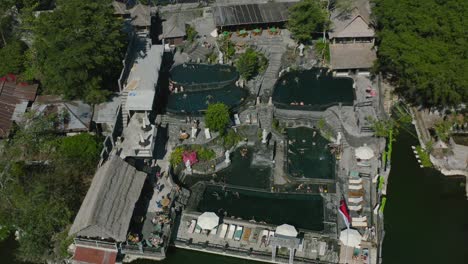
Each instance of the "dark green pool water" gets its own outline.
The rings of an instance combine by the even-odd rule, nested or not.
[[[188,90],[192,87],[198,87],[206,85],[216,85],[222,83],[230,82],[234,82],[238,79],[239,75],[235,67],[227,65],[222,65],[216,64],[212,65],[208,64],[181,64],[173,68],[170,73],[172,81],[180,85],[184,86],[184,89]]]
[[[270,182],[271,168],[264,166],[256,166],[252,165],[254,150],[253,148],[248,148],[247,156],[243,157],[240,153],[241,148],[234,151],[231,155],[231,163],[228,168],[225,169],[214,174],[204,175],[189,175],[185,177],[184,182],[187,186],[191,186],[199,181],[208,181],[212,180],[218,183],[225,183],[231,185],[264,189],[267,190],[270,186]]]
[[[209,104],[220,102],[226,104],[230,108],[237,106],[247,97],[248,91],[244,89],[237,87],[234,85],[230,85],[220,89],[208,90],[203,90],[196,92],[173,93],[168,96],[167,111],[173,113],[199,113],[205,111]]]
[[[276,107],[291,109],[306,110],[323,110],[331,106],[340,103],[344,105],[352,105],[355,97],[353,86],[353,79],[344,77],[333,77],[330,73],[326,74],[326,69],[319,69],[315,68],[310,70],[294,71],[286,74],[279,79],[275,86],[273,94],[273,101]],[[291,105],[291,103],[299,103],[303,102],[304,106],[298,105]]]
[[[299,228],[320,231],[324,229],[323,222],[324,217],[323,206],[323,198],[319,195],[285,194],[281,194],[265,192],[257,192],[235,188],[227,188],[224,192],[220,186],[207,186],[202,199],[198,205],[198,211],[202,212],[209,211],[217,212],[221,209],[227,212],[228,216],[240,217],[243,219],[252,219],[278,225],[286,223],[291,224]]]
[[[313,129],[302,127],[287,129],[288,141],[288,171],[291,176],[299,178],[308,178],[333,179],[335,172],[335,158],[327,145],[330,142],[320,135],[319,131]]]

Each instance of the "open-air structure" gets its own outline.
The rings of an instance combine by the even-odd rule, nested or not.
[[[135,205],[139,197],[147,176],[145,172],[140,172],[117,156],[112,156],[109,160],[102,165],[96,172],[91,185],[69,232],[70,235],[76,235],[75,244],[76,245],[75,256],[75,261],[87,261],[95,253],[110,257],[102,252],[117,252],[117,243],[125,241]],[[92,249],[94,253],[87,255],[79,252],[88,249]],[[115,260],[116,254],[111,254]]]
[[[365,0],[354,1],[354,8],[347,12],[341,12],[335,9],[331,15],[332,27],[329,33],[330,45],[330,63],[333,70],[337,72],[344,72],[353,71],[368,72],[376,58],[376,52],[374,48],[375,32],[372,25],[370,14],[371,14],[369,2]]]
[[[289,15],[288,8],[296,2],[269,2],[265,3],[257,3],[225,5],[213,6],[213,14],[216,27],[220,30],[233,30],[241,28],[270,27],[268,26],[281,26],[288,21]]]

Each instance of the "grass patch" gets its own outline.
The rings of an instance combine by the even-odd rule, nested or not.
[[[420,160],[423,167],[432,167],[432,163],[430,159],[430,155],[420,146],[417,146],[416,149],[418,155]]]

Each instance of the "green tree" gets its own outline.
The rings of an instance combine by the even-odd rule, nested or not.
[[[0,63],[0,76],[9,73],[17,74],[21,74],[24,70],[25,56],[25,51],[27,50],[27,46],[23,42],[19,41],[12,41],[7,44],[2,48],[0,48],[0,58],[2,58],[2,63]]]
[[[249,80],[256,75],[261,72],[265,70],[268,64],[266,57],[261,53],[256,51],[249,47],[245,52],[245,53],[241,54],[236,62],[236,67],[240,74],[243,79]]]
[[[230,59],[234,56],[235,52],[235,47],[233,43],[229,38],[230,37],[222,37],[218,42],[220,51],[224,54],[225,59]]]
[[[123,54],[123,45],[122,22],[114,16],[110,0],[85,1],[75,0],[58,0],[56,9],[52,12],[41,14],[34,22],[32,30],[34,37],[33,47],[34,51],[33,55],[29,57],[31,60],[28,72],[41,81],[46,92],[61,95],[68,99],[77,98],[83,99],[90,103],[102,102],[109,93],[106,89],[115,88],[113,84],[116,76],[121,67],[121,61]]]
[[[445,121],[441,121],[435,124],[434,129],[437,136],[440,140],[447,142],[451,134],[452,123],[450,121],[446,120]]]
[[[450,0],[445,1],[433,0],[381,0],[376,2],[373,12],[377,18],[378,52],[377,68],[391,78],[397,88],[398,92],[413,103],[431,106],[440,106],[455,105],[468,101],[468,77],[466,73],[468,68],[467,51],[468,44],[466,30],[468,5],[468,1]]]
[[[186,29],[187,39],[191,44],[196,38],[198,34],[194,27],[193,27],[190,25],[188,25]]]
[[[221,103],[214,103],[216,104],[211,104],[209,105],[205,114],[205,122],[207,127],[212,130],[216,132],[220,132],[220,134],[224,134],[226,128],[230,123],[229,109],[228,108],[225,104]]]
[[[1,1],[0,2],[0,31],[1,43],[0,47],[2,46],[6,46],[10,37],[12,33],[12,21],[13,23],[12,11],[11,11],[15,4],[15,0],[3,0]]]
[[[0,226],[6,227],[8,231],[19,230],[20,234],[18,255],[20,259],[33,262],[44,262],[48,260],[53,260],[63,255],[63,243],[59,243],[60,235],[64,233],[73,219],[73,215],[77,212],[88,187],[96,166],[100,151],[98,142],[95,136],[84,134],[68,137],[63,137],[55,134],[54,127],[55,116],[39,116],[32,112],[25,116],[26,120],[18,125],[9,141],[4,142],[0,150]],[[2,238],[6,230],[2,230]]]
[[[327,13],[324,6],[322,2],[315,0],[304,0],[292,6],[289,11],[290,11],[289,19],[288,23],[288,27],[291,32],[293,37],[300,42],[310,42],[312,39],[312,34],[315,33],[324,31],[328,25],[328,18]]]

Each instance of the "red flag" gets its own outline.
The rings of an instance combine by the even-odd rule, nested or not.
[[[348,208],[344,199],[341,199],[340,202],[339,212],[343,218],[344,221],[348,229],[350,226],[351,217],[350,217]]]

